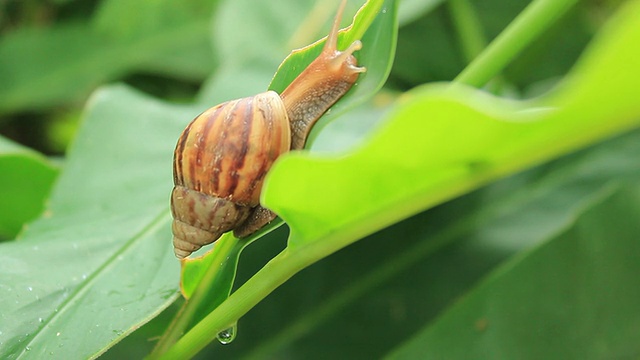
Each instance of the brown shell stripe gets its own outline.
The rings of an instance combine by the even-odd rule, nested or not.
[[[195,120],[192,120],[183,131],[179,139],[179,141],[174,151],[173,172],[174,184],[179,185],[184,185],[184,179],[182,166],[183,160],[183,154],[184,150],[187,140],[187,136]]]
[[[230,158],[231,163],[229,165],[227,190],[229,194],[235,194],[239,181],[240,173],[242,172],[250,146],[250,137],[254,124],[254,97],[245,98],[245,101],[238,101],[236,105],[228,116],[236,121],[242,119],[239,125],[241,126],[241,137],[237,140],[236,156]]]

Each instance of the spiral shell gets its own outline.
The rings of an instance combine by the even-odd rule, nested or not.
[[[290,125],[284,105],[277,93],[270,91],[253,96],[227,102],[209,109],[194,119],[185,129],[179,139],[174,154],[173,171],[175,184],[171,197],[171,207],[173,216],[174,250],[177,258],[183,258],[201,247],[217,240],[221,234],[237,227],[246,220],[251,210],[259,204],[259,197],[265,175],[278,156],[290,149],[291,143]]]

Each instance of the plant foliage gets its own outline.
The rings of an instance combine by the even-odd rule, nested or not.
[[[640,0],[624,2],[597,32],[585,49],[565,47],[561,60],[550,65],[530,61],[545,56],[545,45],[564,31],[579,43],[589,35],[577,12],[569,12],[564,23],[552,24],[576,3],[568,0],[536,0],[503,30],[524,6],[491,21],[483,4],[453,0],[450,4],[406,2],[399,8],[394,0],[369,0],[359,10],[351,3],[352,25],[340,36],[343,45],[361,37],[364,47],[356,57],[369,70],[313,131],[310,149],[282,156],[268,175],[261,200],[282,218],[246,241],[225,236],[204,256],[180,264],[172,255],[169,204],[172,150],[183,127],[200,112],[218,102],[270,88],[281,90],[318,52],[323,25],[312,27],[314,16],[328,21],[331,12],[310,2],[293,1],[279,14],[272,3],[188,1],[181,5],[166,1],[135,5],[149,17],[123,10],[122,0],[104,0],[91,21],[61,23],[48,31],[20,27],[0,40],[0,73],[10,86],[0,89],[0,110],[7,113],[27,108],[43,108],[80,99],[98,83],[144,69],[194,81],[212,73],[191,105],[179,105],[118,83],[99,87],[87,101],[80,128],[60,168],[37,153],[0,136],[0,237],[16,239],[0,243],[0,358],[118,358],[123,356],[185,358],[204,350],[232,357],[368,357],[413,358],[427,354],[437,358],[592,358],[637,356],[640,320],[638,282],[640,181],[640,106],[636,98],[639,80]],[[477,37],[462,27],[455,28],[467,49],[456,54],[454,37],[441,18],[454,15],[454,24],[475,24]],[[454,81],[476,49],[483,50],[482,26],[495,41]],[[240,333],[231,347],[216,346],[216,335],[231,328]],[[311,45],[293,53],[275,70],[278,62],[300,38]],[[557,75],[552,84],[532,81],[523,66],[547,80]],[[428,31],[429,37],[420,47],[414,42]],[[210,35],[208,17],[213,13],[215,31]],[[221,30],[236,25],[255,31]],[[146,341],[148,337],[160,337],[158,347]],[[523,42],[515,50],[510,43],[518,38]],[[238,25],[240,15],[254,20]],[[416,57],[405,56],[413,45]],[[388,78],[387,88],[374,97]],[[531,37],[518,37],[527,28]]]

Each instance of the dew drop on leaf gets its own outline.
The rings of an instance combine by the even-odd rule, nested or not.
[[[235,339],[237,332],[237,324],[238,323],[234,324],[228,328],[222,331],[217,334],[217,339],[221,344],[225,345],[230,343]]]

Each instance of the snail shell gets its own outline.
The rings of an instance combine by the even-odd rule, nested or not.
[[[174,235],[174,245],[176,256],[182,259],[201,247],[214,241],[223,233],[233,229],[246,220],[252,209],[258,205],[263,181],[267,171],[279,155],[289,150],[291,139],[289,121],[284,105],[277,93],[270,91],[253,96],[227,102],[209,109],[194,119],[183,132],[174,153],[174,187],[171,198],[171,207],[174,220],[172,228]]]
[[[353,53],[361,48],[361,42],[356,40],[344,51],[337,50],[337,41],[340,19],[347,1],[343,1],[339,9],[322,51],[280,95],[272,91],[218,105],[206,111],[191,122],[183,132],[177,144],[174,154],[173,172],[175,185],[171,197],[171,207],[174,220],[172,227],[175,256],[181,259],[203,246],[215,241],[225,232],[233,230],[236,237],[245,237],[256,231],[276,217],[274,213],[260,206],[259,199],[264,179],[272,164],[279,155],[291,149],[302,149],[310,130],[323,113],[347,92],[366,69],[358,66]]]

